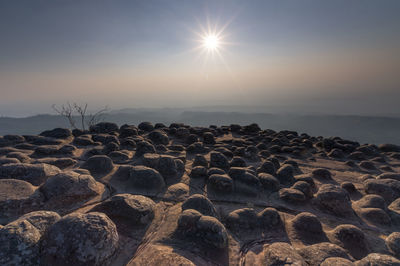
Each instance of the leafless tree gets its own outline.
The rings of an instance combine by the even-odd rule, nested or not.
[[[90,128],[90,126],[94,125],[102,120],[104,114],[109,110],[107,106],[94,113],[87,114],[88,104],[80,105],[76,103],[70,104],[68,101],[67,104],[64,104],[59,107],[53,103],[52,109],[56,111],[58,114],[67,118],[72,129],[77,129],[75,118],[80,120],[81,128],[82,130],[86,130],[86,128]]]

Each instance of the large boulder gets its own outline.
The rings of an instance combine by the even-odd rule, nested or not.
[[[382,196],[385,200],[387,204],[389,204],[396,199],[400,197],[400,181],[392,179],[367,179],[364,183],[365,189],[368,194],[376,194]]]
[[[59,168],[55,166],[46,164],[32,164],[18,163],[16,164],[8,164],[0,166],[0,179],[17,179],[29,182],[33,185],[37,186],[43,183],[49,178],[61,172]]]
[[[356,262],[355,263],[356,266],[399,266],[400,264],[400,260],[397,259],[389,255],[377,253],[370,253],[370,254],[362,259]]]
[[[75,213],[65,216],[50,227],[43,238],[41,259],[42,265],[102,265],[107,264],[109,259],[116,251],[119,238],[115,224],[104,214],[94,212],[85,214],[79,213]]]
[[[43,195],[33,186],[29,183],[25,181],[13,179],[0,179],[0,223],[8,222],[13,219],[23,214],[39,208],[41,204],[44,199]]]
[[[209,246],[213,248],[225,248],[228,243],[228,236],[225,227],[214,217],[208,216],[204,216],[199,212],[195,210],[191,209],[187,209],[182,212],[178,220],[178,224],[177,231],[182,237],[189,237],[198,241],[200,241]]]
[[[319,265],[328,258],[333,257],[339,257],[351,260],[344,249],[337,245],[330,243],[326,242],[322,242],[322,243],[315,244],[304,247],[299,249],[300,254],[305,260],[308,264],[309,265]]]
[[[348,250],[351,255],[356,259],[361,259],[366,256],[369,252],[369,248],[367,244],[366,238],[363,232],[357,227],[353,225],[349,224],[343,224],[338,226],[333,230],[332,234],[335,243],[347,250]]]
[[[217,212],[212,202],[206,197],[200,194],[194,194],[189,197],[182,205],[182,210],[191,209],[197,210],[198,211],[203,215],[217,217]]]
[[[400,257],[400,232],[393,232],[386,238],[385,242],[387,247],[392,254],[397,257]]]
[[[75,172],[69,171],[71,172],[60,173],[49,179],[40,187],[41,192],[43,193],[46,199],[46,204],[47,208],[52,209],[59,209],[70,208],[77,204],[82,204],[90,199],[103,193],[104,191],[104,185],[96,181],[92,176],[83,174],[79,174]]]
[[[263,252],[261,262],[262,260],[262,265],[272,266],[279,265],[292,265],[305,266],[307,265],[305,261],[301,256],[290,244],[282,242],[275,242],[267,247]]]
[[[60,128],[56,128],[52,130],[48,130],[41,133],[40,135],[45,137],[49,137],[61,139],[66,139],[70,137],[72,137],[72,133],[70,129]]]
[[[330,184],[323,184],[319,189],[315,197],[315,203],[322,211],[330,213],[339,216],[345,217],[352,213],[353,211],[351,206],[351,202],[349,196],[347,192],[338,186]]]
[[[114,132],[118,132],[119,128],[117,124],[108,122],[103,122],[90,126],[90,132],[95,133],[101,133],[108,134]]]
[[[97,155],[90,157],[82,166],[83,169],[85,169],[89,170],[92,175],[103,175],[107,174],[113,170],[114,166],[112,161],[108,156],[104,155]]]
[[[109,217],[115,222],[120,221],[129,223],[138,226],[147,225],[153,220],[154,216],[155,205],[154,201],[147,197],[139,195],[125,194],[118,194],[105,201],[97,205],[90,210],[90,212],[100,212],[105,213]]]
[[[210,167],[214,167],[219,168],[225,170],[229,169],[230,166],[229,161],[225,155],[219,152],[215,152],[215,151],[210,153]]]
[[[154,193],[158,193],[162,191],[165,187],[165,182],[163,178],[160,173],[156,170],[142,165],[138,165],[136,166],[124,166],[120,167],[116,174],[119,178],[118,177],[119,181],[124,183],[126,188],[129,189],[139,190],[144,192],[153,194]]]
[[[40,247],[39,242],[41,238],[41,234],[39,230],[28,221],[26,220],[18,220],[7,225],[0,229],[0,265],[39,265],[40,259]]]

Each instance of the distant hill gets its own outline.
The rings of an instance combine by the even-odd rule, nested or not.
[[[219,125],[258,123],[262,129],[269,128],[275,130],[294,130],[300,133],[303,132],[311,135],[332,136],[337,136],[358,141],[361,143],[389,143],[400,144],[400,118],[392,117],[355,116],[351,115],[308,115],[261,113],[233,112],[215,111],[217,112],[195,111],[186,111],[183,109],[170,109],[128,109],[110,112],[104,116],[104,121],[114,122],[120,125],[127,123],[136,125],[143,121],[159,122],[167,124],[174,122],[181,122],[195,126],[207,126],[212,124]],[[37,134],[45,130],[57,127],[70,127],[65,118],[54,115],[38,115],[24,118],[20,118],[0,117],[0,135],[13,134]]]

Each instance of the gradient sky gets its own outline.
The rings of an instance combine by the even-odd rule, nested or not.
[[[372,114],[400,114],[400,0],[347,0],[325,1],[318,0],[232,1],[185,1],[57,0],[0,0],[0,115],[17,116],[52,112],[51,105],[69,101],[88,102],[93,109],[106,104],[113,110],[128,107],[183,107],[211,105],[287,106],[287,112],[301,110],[307,112],[321,111],[331,113]],[[199,45],[197,35],[208,23],[219,31],[225,24],[223,49],[220,56],[206,62],[205,55],[193,49]]]

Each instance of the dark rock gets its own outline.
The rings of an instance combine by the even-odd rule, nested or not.
[[[103,265],[107,263],[116,250],[119,238],[115,224],[104,214],[95,212],[86,214],[76,213],[65,216],[50,227],[44,237],[42,245],[43,249],[41,256],[42,264],[47,265]]]
[[[90,157],[82,166],[82,168],[89,170],[92,175],[105,175],[109,173],[113,170],[114,166],[112,161],[108,156],[104,155],[97,155]]]
[[[312,176],[315,178],[322,180],[332,180],[332,176],[330,171],[326,169],[322,168],[319,168],[312,171]]]
[[[208,177],[207,172],[207,168],[206,168],[203,166],[194,166],[196,167],[192,168],[190,175],[193,178],[206,178]]]
[[[202,242],[205,244],[215,248],[225,248],[228,243],[228,236],[225,228],[215,217],[207,216],[202,216],[197,210],[188,209],[184,210],[178,220],[178,232],[182,234],[183,236],[188,237],[197,238],[195,239]]]
[[[272,208],[268,207],[270,208],[266,208],[262,211],[257,214],[258,220],[259,225],[263,228],[266,229],[268,229],[276,227],[282,225],[282,221],[278,211],[276,209]]]
[[[266,190],[270,190],[268,191],[274,192],[279,190],[280,184],[279,180],[270,174],[266,173],[259,173],[258,176],[259,182],[260,180],[261,186]]]
[[[357,227],[353,225],[349,224],[343,224],[338,226],[333,230],[332,234],[335,239],[335,242],[340,246],[349,251],[350,254],[356,259],[360,259],[368,255],[369,251],[364,233]]]
[[[378,195],[372,194],[368,194],[363,197],[355,203],[358,207],[363,208],[376,208],[385,209],[385,202],[384,198]]]
[[[207,182],[207,189],[206,190],[224,194],[233,192],[233,181],[229,176],[225,175],[218,174],[214,174],[210,176]]]
[[[319,189],[315,197],[315,202],[320,209],[325,212],[329,212],[338,216],[346,217],[352,213],[351,203],[347,192],[338,186],[333,185],[329,184],[323,184]]]
[[[20,163],[16,164],[8,164],[0,166],[0,179],[7,179],[11,178],[26,181],[32,184],[37,186],[41,184],[51,177],[61,172],[61,170],[53,165],[43,164],[29,164]]]
[[[308,264],[309,265],[319,265],[328,258],[333,257],[339,257],[351,260],[344,249],[337,245],[331,243],[323,242],[324,243],[319,243],[304,247],[305,248],[298,249],[300,254],[305,260]]]
[[[377,253],[370,253],[370,254],[362,259],[356,262],[355,263],[356,266],[399,266],[400,264],[400,260],[397,259],[389,255]]]
[[[135,156],[141,156],[146,153],[155,153],[155,149],[153,145],[150,143],[146,141],[141,141],[137,143],[137,146]]]
[[[353,266],[354,264],[353,262],[347,259],[338,257],[331,257],[329,258],[328,258],[321,263],[320,266]]]
[[[275,175],[276,171],[275,164],[270,161],[264,161],[257,170],[258,173],[265,173],[273,175]]]
[[[360,211],[360,216],[369,222],[375,225],[382,226],[387,226],[391,225],[391,219],[387,213],[383,210],[379,208],[362,208]]]
[[[157,193],[162,191],[165,187],[165,182],[163,178],[159,172],[154,169],[148,167],[142,166],[134,166],[130,168],[129,175],[129,184],[134,188],[145,190],[144,191]]]
[[[206,197],[200,194],[194,194],[189,197],[182,205],[182,210],[193,209],[198,211],[203,215],[217,217],[217,212],[212,202]]]
[[[240,157],[234,156],[230,163],[231,168],[232,167],[246,167],[246,163],[245,160]]]
[[[279,190],[279,198],[285,201],[292,203],[297,203],[304,202],[306,199],[304,193],[296,189],[288,188],[283,188]]]
[[[400,232],[393,232],[386,238],[385,242],[387,247],[392,254],[397,257],[400,257]]]
[[[400,152],[400,146],[392,144],[382,144],[378,146],[378,149],[383,152]]]
[[[364,182],[365,190],[368,194],[376,194],[382,196],[388,204],[389,204],[396,199],[400,197],[400,181],[395,180],[391,179],[378,179],[380,180],[373,179],[369,179]]]
[[[344,182],[340,184],[341,188],[343,188],[345,190],[349,193],[353,193],[357,191],[357,190],[353,183],[349,182]]]
[[[261,262],[262,260],[262,265],[274,266],[277,265],[294,265],[305,266],[307,265],[303,258],[299,254],[290,244],[282,242],[275,242],[267,247],[263,252]]]
[[[140,226],[146,226],[153,220],[155,211],[155,205],[154,201],[147,197],[139,195],[125,194],[119,194],[112,196],[109,200],[104,201],[92,208],[89,212],[99,212],[104,213],[115,222],[120,221],[126,222],[133,225]]]
[[[95,125],[91,126],[90,127],[90,132],[100,134],[98,133],[109,134],[114,132],[118,132],[119,128],[117,124],[108,122],[102,122]]]
[[[296,189],[302,192],[306,197],[307,198],[311,198],[313,197],[313,193],[311,185],[305,181],[298,181],[290,188]]]
[[[148,138],[155,144],[159,144],[168,145],[169,141],[168,135],[163,131],[161,130],[154,130],[148,134]]]
[[[216,143],[214,135],[210,132],[205,132],[203,135],[203,143],[207,145],[212,145]]]
[[[228,160],[226,157],[226,156],[219,152],[211,152],[210,155],[210,167],[214,167],[219,168],[225,170],[229,169],[230,165]]]
[[[138,126],[139,129],[145,131],[145,132],[149,132],[155,129],[154,128],[154,127],[152,123],[150,122],[141,122]]]
[[[244,209],[239,209],[232,212],[227,216],[226,220],[226,224],[229,229],[235,231],[239,233],[243,230],[249,230],[258,227],[258,219],[257,214],[254,209],[250,208],[242,208]]]
[[[43,131],[45,132],[40,133],[41,136],[48,137],[56,138],[61,139],[66,139],[73,136],[71,130],[63,128],[56,128],[52,130]]]

